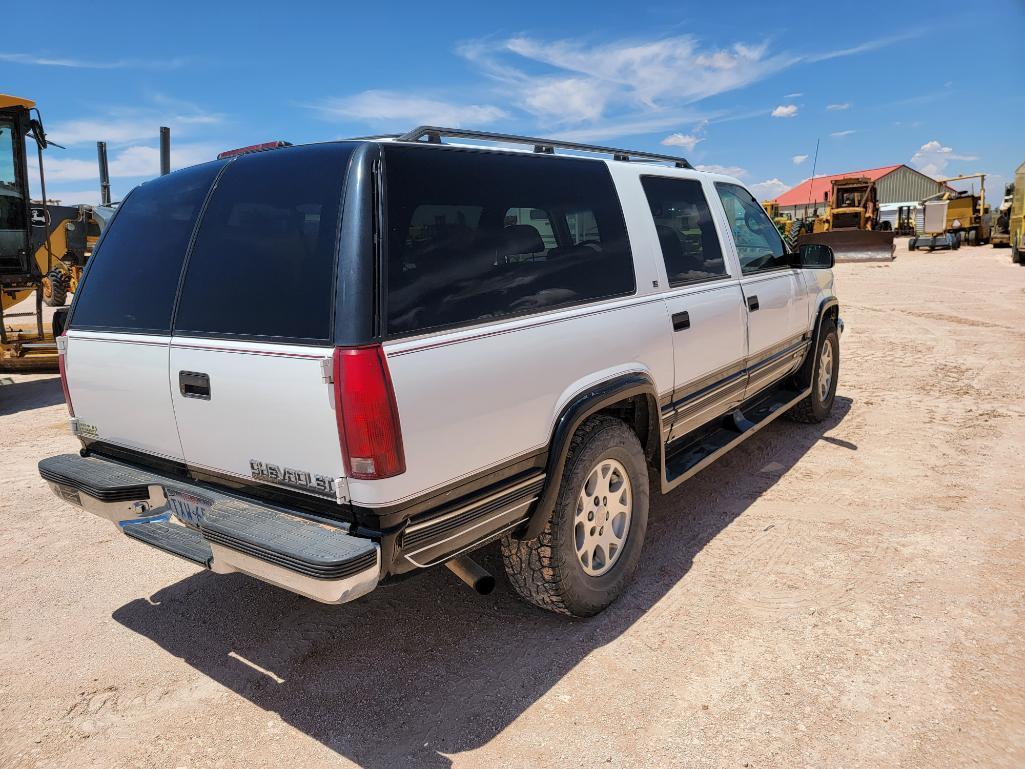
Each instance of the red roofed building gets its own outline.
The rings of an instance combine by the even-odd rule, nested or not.
[[[875,181],[881,210],[884,214],[888,211],[894,211],[899,204],[917,206],[922,200],[947,189],[947,186],[903,164],[899,164],[817,177],[805,181],[777,197],[774,202],[779,204],[781,214],[789,214],[796,219],[810,219],[819,213],[823,213],[829,202],[832,180],[844,178],[866,177]]]

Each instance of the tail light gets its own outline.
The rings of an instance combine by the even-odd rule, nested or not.
[[[75,414],[69,390],[66,369],[67,341],[66,330],[55,340],[58,350],[58,363],[61,382],[64,397],[70,417],[74,418]]]
[[[347,477],[370,480],[391,477],[406,472],[400,426],[393,388],[384,352],[380,345],[366,347],[334,349],[333,375],[338,431]]]

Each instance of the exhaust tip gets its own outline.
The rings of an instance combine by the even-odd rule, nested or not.
[[[460,556],[445,562],[446,567],[463,582],[481,595],[488,595],[494,590],[496,583],[495,577],[467,556]]]

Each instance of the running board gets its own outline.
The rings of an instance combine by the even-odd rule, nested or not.
[[[699,431],[691,436],[684,436],[664,447],[664,473],[662,491],[669,491],[693,476],[797,404],[812,392],[810,388],[800,392],[793,389],[776,389],[746,405],[743,410],[737,409],[721,417],[717,426]]]

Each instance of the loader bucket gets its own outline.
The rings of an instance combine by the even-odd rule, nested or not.
[[[819,233],[800,235],[797,240],[797,247],[806,244],[819,244],[829,246],[833,251],[836,262],[892,261],[894,257],[894,232],[874,230],[835,230]]]

